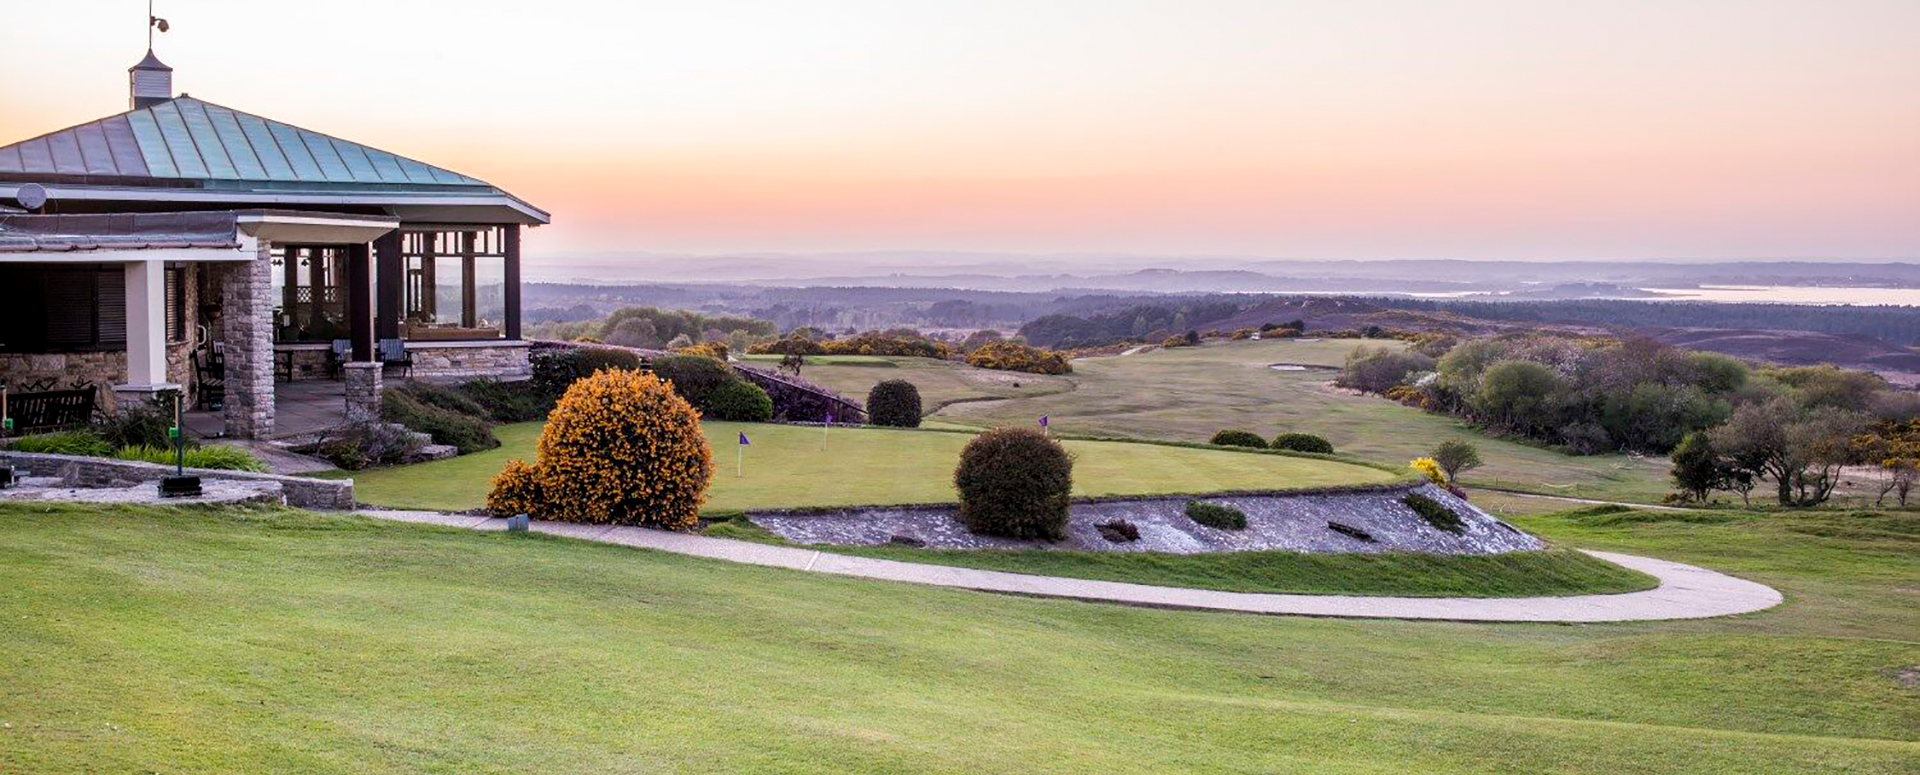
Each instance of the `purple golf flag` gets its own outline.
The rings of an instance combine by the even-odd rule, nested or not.
[[[1044,415],[1039,417],[1038,423],[1040,427],[1045,428],[1049,427],[1049,417]]]
[[[750,441],[747,435],[743,432],[738,434],[738,444],[741,446],[746,446],[750,444]]]

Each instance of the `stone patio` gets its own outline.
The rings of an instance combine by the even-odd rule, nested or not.
[[[339,380],[310,379],[289,382],[281,381],[274,384],[275,420],[270,438],[282,438],[310,434],[346,423],[346,396],[344,382]],[[224,414],[218,411],[195,411],[186,413],[185,423],[190,432],[201,438],[223,438],[227,435]]]

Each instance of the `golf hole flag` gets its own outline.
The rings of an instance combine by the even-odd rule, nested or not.
[[[1043,415],[1038,418],[1038,425],[1046,432],[1050,435],[1050,431],[1049,416]]]
[[[736,451],[736,477],[743,476],[744,458],[744,448],[750,445],[750,438],[743,432],[738,433],[738,441]]]

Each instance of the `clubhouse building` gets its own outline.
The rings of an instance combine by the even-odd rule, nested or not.
[[[528,344],[521,339],[521,229],[548,223],[548,213],[484,181],[426,163],[173,92],[171,70],[150,52],[130,72],[130,110],[0,147],[0,379],[16,401],[36,394],[103,410],[178,390],[233,438],[276,436],[277,405],[296,392],[347,417],[376,412],[383,372],[422,377],[522,377],[528,370]]]

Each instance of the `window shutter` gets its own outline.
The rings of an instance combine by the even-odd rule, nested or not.
[[[115,268],[94,272],[96,311],[99,324],[94,344],[100,346],[124,346],[126,339],[125,271]]]

